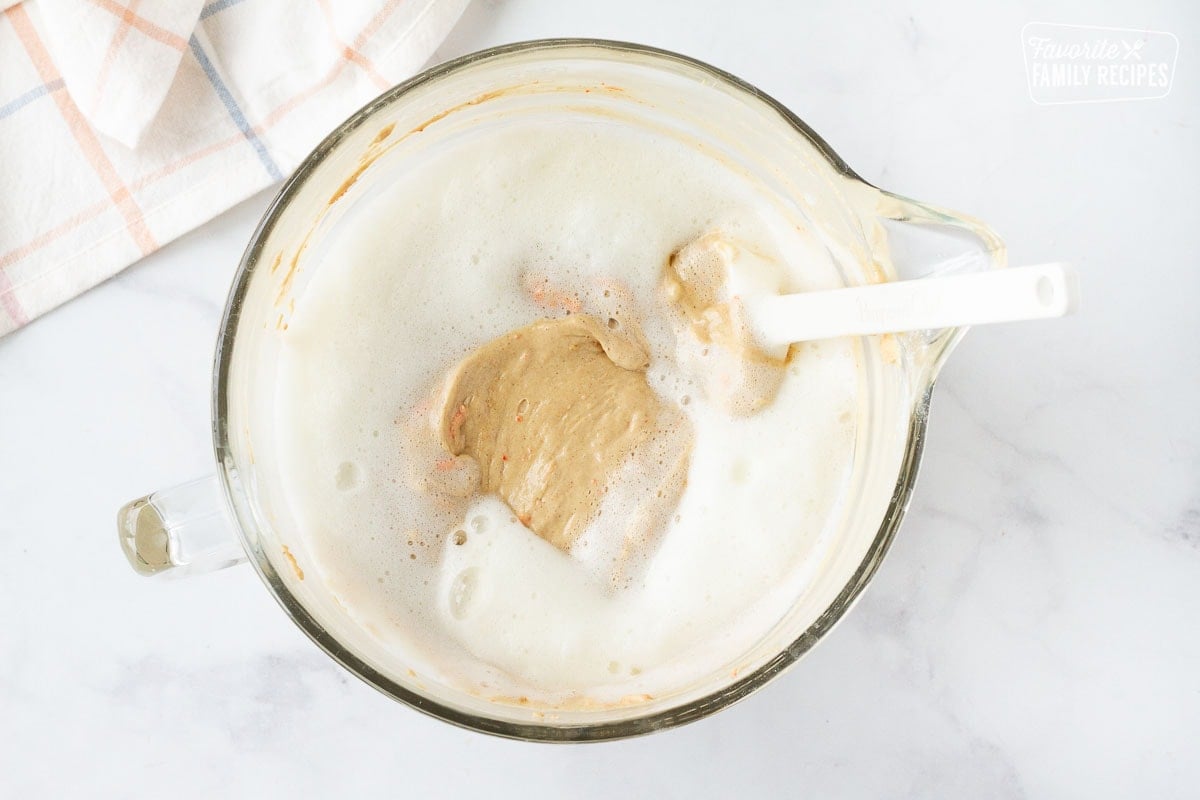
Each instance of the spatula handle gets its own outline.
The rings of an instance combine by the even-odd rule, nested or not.
[[[1073,269],[1065,263],[1052,263],[965,275],[912,280],[843,289],[747,299],[747,309],[760,342],[767,346],[834,337],[955,327],[1062,316],[1074,310],[1078,302],[1078,283]]]

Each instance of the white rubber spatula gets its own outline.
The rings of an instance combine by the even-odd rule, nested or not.
[[[1078,304],[1078,281],[1072,268],[1063,262],[1004,269],[958,276],[927,278],[842,289],[782,295],[742,296],[756,339],[767,349],[795,342],[845,336],[899,332],[1058,317],[1071,313]]]

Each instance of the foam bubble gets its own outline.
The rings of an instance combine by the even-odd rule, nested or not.
[[[358,487],[361,479],[360,473],[360,469],[356,463],[349,461],[345,461],[338,465],[334,478],[335,485],[339,491],[350,491]]]
[[[457,574],[453,580],[449,593],[448,603],[451,616],[457,620],[464,620],[471,611],[471,603],[473,599],[478,578],[478,569],[474,567],[468,567]]]

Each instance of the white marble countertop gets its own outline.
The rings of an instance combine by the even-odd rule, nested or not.
[[[1013,263],[1070,258],[1083,274],[1084,310],[1068,320],[971,331],[948,365],[936,390],[923,471],[911,512],[876,580],[846,621],[792,671],[740,705],[686,728],[628,742],[572,747],[520,744],[463,732],[390,702],[334,665],[288,621],[248,567],[176,583],[141,579],[130,571],[116,545],[113,513],[132,496],[211,471],[207,387],[217,320],[241,250],[269,197],[258,196],[55,312],[0,341],[0,796],[425,796],[452,790],[492,796],[610,796],[1066,797],[1192,797],[1200,784],[1200,345],[1200,270],[1189,237],[1200,202],[1200,98],[1196,54],[1200,7],[1182,1],[989,3],[973,11],[952,2],[867,3],[853,12],[834,2],[783,12],[783,4],[693,2],[675,9],[643,2],[560,4],[547,0],[477,1],[440,52],[441,59],[499,42],[553,35],[586,35],[637,40],[693,54],[756,83],[807,119],[863,177],[889,189],[980,216],[1006,237]],[[1018,32],[1033,19],[1167,30],[1180,38],[1179,72],[1165,100],[1042,107],[1029,98]]]

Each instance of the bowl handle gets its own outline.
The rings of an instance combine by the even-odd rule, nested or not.
[[[217,476],[209,476],[144,496],[127,504],[118,513],[119,544],[134,570],[146,576],[168,573],[173,577],[200,574],[225,568],[246,561],[246,555],[233,530]]]

